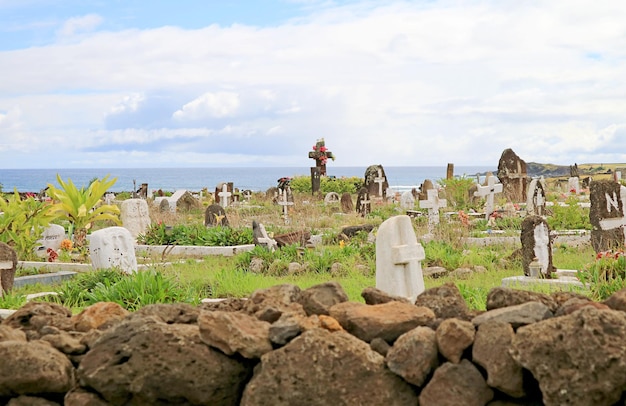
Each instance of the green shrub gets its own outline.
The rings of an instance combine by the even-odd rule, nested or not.
[[[320,182],[320,192],[325,194],[331,192],[335,192],[339,194],[347,193],[355,194],[362,185],[364,181],[362,178],[356,177],[339,178],[321,177]],[[311,176],[297,176],[291,179],[290,186],[293,192],[306,193],[310,194],[312,191]]]
[[[441,179],[437,182],[443,186],[445,197],[447,201],[447,207],[456,210],[466,210],[470,208],[475,208],[472,204],[472,197],[469,192],[470,188],[475,184],[475,179],[464,177],[457,177],[450,179]]]
[[[585,270],[578,272],[578,277],[583,284],[588,284],[591,292],[591,298],[597,301],[601,301],[606,299],[614,293],[622,289],[626,280],[626,257],[623,252],[612,253],[612,252],[598,253],[596,260]]]
[[[581,229],[591,230],[592,228],[589,218],[589,209],[581,207],[578,203],[580,201],[574,196],[569,196],[566,201],[566,206],[561,206],[557,204],[551,207],[552,214],[545,219],[552,230]]]
[[[167,226],[163,223],[153,223],[144,234],[140,234],[137,238],[138,243],[149,245],[179,245],[202,246],[227,246],[253,244],[253,236],[251,228],[235,228],[218,226],[214,227],[206,227],[201,224]]]

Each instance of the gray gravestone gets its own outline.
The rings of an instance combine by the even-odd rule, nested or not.
[[[122,201],[120,209],[120,218],[124,227],[130,231],[132,237],[136,239],[139,234],[144,234],[148,229],[151,223],[149,212],[149,208],[146,200],[139,198],[135,199],[129,199]]]
[[[400,200],[400,206],[404,209],[410,210],[414,209],[415,205],[415,198],[412,192],[413,191],[406,191],[401,195]]]
[[[619,249],[623,249],[626,239],[626,217],[624,213],[624,208],[626,205],[626,188],[618,183],[610,180],[593,181],[590,185],[590,221],[592,226],[591,237],[591,243],[596,253],[603,251]]]
[[[364,218],[371,210],[371,203],[368,191],[364,186],[359,191],[357,198],[356,207],[356,211]]]
[[[311,174],[312,190],[312,194],[319,192],[321,183],[321,168],[319,167],[311,167]]]
[[[10,292],[13,286],[18,259],[17,256],[16,251],[6,243],[0,241],[0,297],[3,296],[3,292]]]
[[[536,258],[541,265],[541,276],[545,278],[551,278],[552,273],[555,272],[552,261],[552,246],[550,236],[550,230],[546,221],[542,216],[532,215],[526,217],[523,221],[521,227],[522,261],[523,269],[525,276],[530,276],[529,264]]]
[[[408,299],[414,304],[417,296],[425,290],[421,262],[425,257],[424,249],[417,241],[410,217],[405,215],[398,215],[390,218],[381,224],[378,230],[376,240],[376,288],[381,290],[391,295],[403,297]]]
[[[217,201],[219,202],[220,206],[224,208],[228,207],[228,204],[233,193],[228,190],[228,184],[224,183],[223,185],[222,183],[222,189],[221,191],[217,193],[218,198]]]
[[[62,240],[66,238],[65,230],[63,226],[56,224],[51,224],[43,230],[41,239],[38,242],[44,247],[43,249],[44,253],[48,248],[50,248],[56,251],[60,250]],[[41,251],[41,249],[38,250]]]
[[[128,274],[137,272],[137,264],[134,247],[134,240],[127,228],[115,226],[102,229],[93,232],[89,239],[89,250],[93,269],[101,269],[118,268],[123,272]]]
[[[379,198],[384,198],[386,191],[389,187],[389,185],[385,173],[384,169],[382,165],[370,165],[366,170],[364,178],[365,178],[365,186],[369,194],[370,198],[374,197]]]
[[[526,201],[527,177],[527,163],[519,157],[512,149],[505,149],[502,154],[498,166],[497,176],[503,186],[503,191],[504,195],[508,201],[517,202],[521,202]]]
[[[430,179],[425,179],[423,183],[422,183],[420,187],[420,191],[418,195],[418,200],[427,200],[428,198],[428,190],[434,189],[434,185]]]
[[[213,204],[208,206],[205,212],[205,217],[204,224],[206,227],[221,226],[230,226],[224,209],[221,205],[217,204]]]

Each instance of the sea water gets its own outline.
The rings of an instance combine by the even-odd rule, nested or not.
[[[310,167],[238,167],[236,168],[120,168],[98,169],[0,169],[0,183],[4,192],[10,192],[16,189],[20,192],[38,192],[50,184],[58,187],[57,173],[65,183],[70,180],[78,187],[87,186],[92,179],[106,177],[118,179],[109,190],[113,192],[130,191],[137,190],[142,183],[147,183],[149,190],[175,191],[182,189],[193,191],[199,191],[205,188],[212,192],[218,184],[224,182],[233,182],[235,187],[241,190],[264,191],[277,184],[278,179],[285,177],[305,176],[310,177]],[[384,167],[388,182],[393,191],[400,192],[418,187],[426,179],[436,182],[446,177],[446,167],[432,166],[416,166],[414,167]],[[327,176],[364,178],[366,167],[341,167],[327,166]],[[475,177],[488,171],[496,172],[495,168],[480,166],[460,166],[455,168],[455,175],[460,176]]]

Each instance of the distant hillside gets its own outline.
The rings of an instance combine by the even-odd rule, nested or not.
[[[546,178],[555,177],[570,177],[570,165],[563,165],[545,164],[533,162],[529,162],[527,165],[527,173],[529,177],[542,176]],[[578,164],[578,172],[580,176],[611,174],[615,168],[626,168],[626,164],[604,164]]]

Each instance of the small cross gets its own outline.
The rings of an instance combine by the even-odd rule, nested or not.
[[[486,219],[489,220],[490,215],[494,212],[494,197],[495,193],[500,193],[503,191],[503,187],[501,183],[496,183],[495,176],[488,174],[487,177],[487,186],[477,185],[478,190],[474,194],[475,196],[482,197],[486,197],[486,203],[485,207]]]
[[[378,175],[374,180],[375,183],[378,183],[379,189],[378,196],[382,197],[383,195],[383,184],[385,180],[385,177],[382,176],[382,172],[380,168],[378,170]]]
[[[361,210],[360,211],[361,215],[364,216],[368,214],[369,209],[371,201],[369,200],[368,195],[363,196],[363,200],[361,200],[360,205]]]
[[[280,193],[280,200],[279,198],[278,204],[282,206],[283,208],[283,216],[286,224],[290,223],[289,222],[288,213],[288,206],[292,206],[295,204],[292,202],[288,201],[287,191],[285,190],[281,192]]]
[[[220,198],[220,205],[224,208],[228,206],[228,199],[232,194],[228,191],[228,187],[226,183],[224,183],[222,187],[222,192],[219,192],[218,195]]]
[[[428,199],[419,201],[420,208],[427,208],[428,210],[429,230],[432,234],[432,230],[436,224],[439,224],[439,209],[447,206],[447,199],[440,199],[438,195],[438,190],[434,189],[428,189],[427,192]]]

